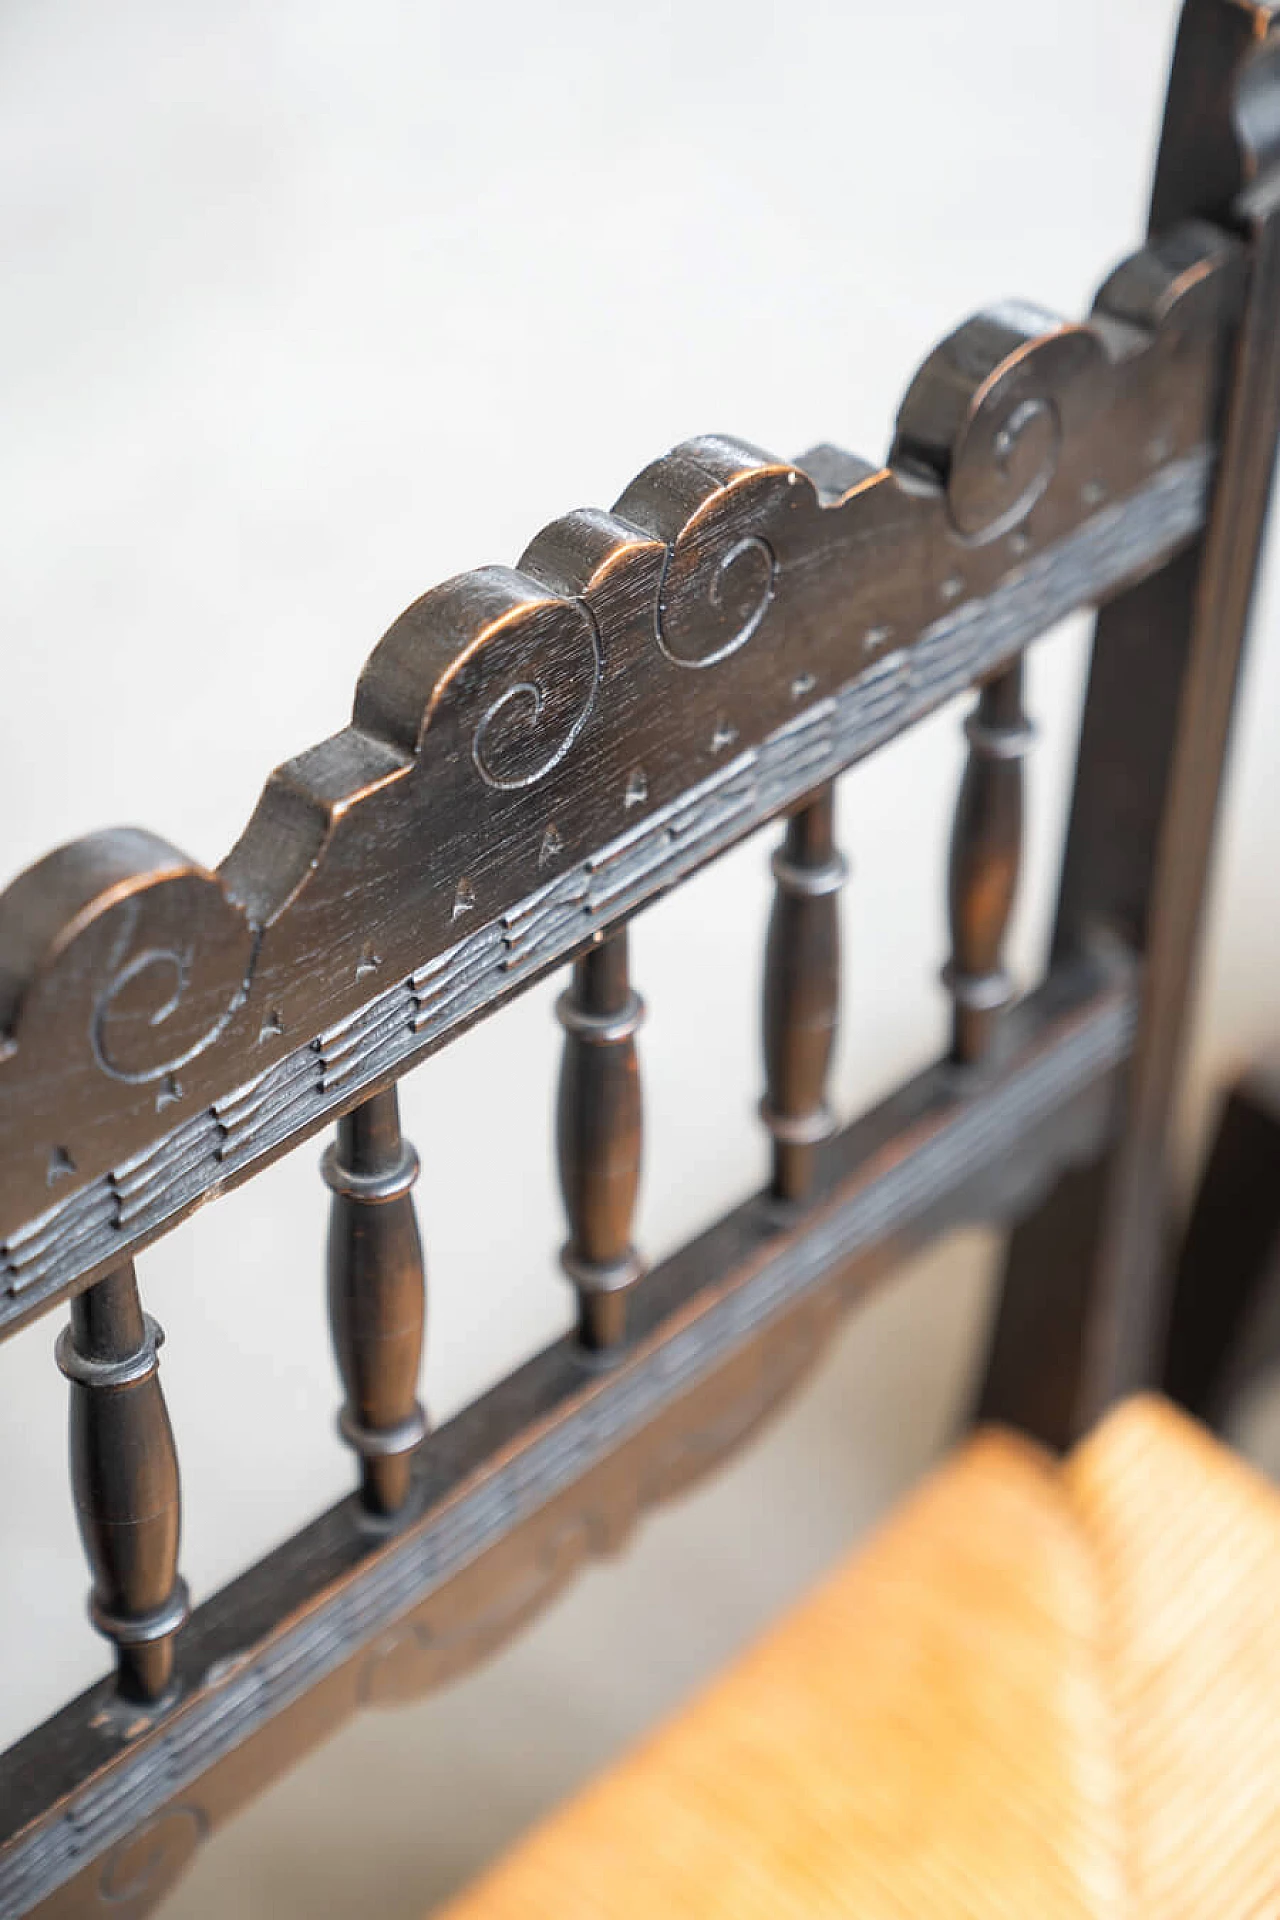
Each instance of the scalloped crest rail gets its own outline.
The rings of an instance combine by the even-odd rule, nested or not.
[[[1165,1299],[1168,1134],[1225,745],[1280,425],[1280,53],[1270,8],[1244,0],[1187,0],[1175,53],[1147,245],[1115,271],[1079,326],[1012,302],[970,320],[928,357],[904,399],[887,467],[824,447],[788,464],[721,437],[687,442],[638,476],[610,512],[578,511],[541,532],[515,569],[485,568],[429,592],[389,630],[360,676],[351,727],[275,772],[240,842],[214,873],[139,830],[104,833],[52,854],[0,896],[0,1336],[71,1294],[56,1358],[70,1385],[72,1492],[93,1580],[91,1617],[116,1650],[116,1671],[0,1757],[0,1915],[141,1915],[155,1906],[210,1831],[352,1711],[425,1692],[487,1655],[646,1510],[732,1453],[805,1374],[838,1318],[907,1253],[961,1220],[1012,1229],[982,1408],[1060,1444],[1115,1393],[1154,1375]],[[131,1255],[197,1205],[334,1119],[327,1301],[358,1490],[192,1613],[179,1568],[179,1463],[159,1380],[160,1329],[143,1311]],[[551,968],[569,964],[556,1139],[579,1326],[434,1434],[418,1397],[427,1275],[394,1083],[417,1060]],[[761,1118],[773,1142],[771,1183],[652,1271],[632,1237],[644,1128],[627,917],[770,818],[785,815],[765,957]],[[952,1039],[948,1056],[841,1130],[826,1095],[841,990],[833,781],[842,770],[969,686],[968,761],[954,815],[948,889]],[[1037,990],[1017,1002],[1002,957],[1021,859],[1025,647],[1068,610],[1101,602],[1050,966]]]
[[[904,399],[890,465],[877,469],[827,447],[792,465],[720,437],[689,441],[643,472],[609,512],[578,511],[544,529],[513,570],[485,567],[425,594],[385,634],[359,678],[352,726],[275,772],[241,841],[213,873],[141,831],[104,832],[49,855],[0,898],[0,1330],[137,1248],[188,1208],[315,1128],[623,916],[1006,660],[1059,617],[1164,562],[1204,521],[1222,343],[1238,291],[1238,249],[1218,230],[1190,224],[1134,256],[1106,281],[1088,324],[1061,324],[1033,306],[1006,303],[965,324],[928,358]]]

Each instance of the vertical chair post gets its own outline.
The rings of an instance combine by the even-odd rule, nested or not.
[[[953,951],[942,975],[954,1005],[952,1057],[958,1065],[979,1065],[989,1054],[998,1014],[1012,997],[1012,985],[1002,963],[1003,944],[1016,893],[1022,843],[1023,784],[1021,763],[1034,735],[1022,708],[1023,662],[1021,656],[981,686],[977,704],[964,723],[970,751],[956,809],[949,860],[949,911]]]
[[[645,1009],[630,984],[626,927],[605,934],[574,964],[570,987],[557,1001],[557,1015],[566,1033],[558,1093],[557,1136],[559,1177],[570,1230],[560,1261],[578,1296],[580,1337],[587,1348],[599,1352],[622,1344],[627,1332],[626,1294],[644,1269],[632,1241],[632,1222],[639,1184],[642,1152],[642,1107],[635,1037]]]
[[[1247,274],[1242,310],[1222,368],[1221,440],[1207,522],[1198,538],[1155,573],[1110,600],[1097,621],[1054,938],[1055,958],[1080,950],[1099,928],[1120,936],[1142,960],[1142,994],[1135,1054],[1123,1090],[1115,1145],[1089,1165],[1071,1171],[1012,1235],[979,1408],[980,1416],[1022,1426],[1052,1444],[1066,1445],[1117,1397],[1158,1377],[1170,1303],[1169,1150],[1207,875],[1230,724],[1280,429],[1280,44],[1271,7],[1260,0],[1183,0],[1149,218],[1153,236],[1193,217],[1219,222],[1246,240]]]
[[[339,1122],[336,1139],[323,1156],[322,1173],[333,1194],[328,1245],[328,1300],[333,1343],[346,1398],[339,1417],[339,1432],[360,1458],[362,1498],[371,1512],[391,1516],[405,1504],[410,1488],[413,1455],[428,1429],[417,1391],[425,1331],[425,1280],[422,1248],[411,1190],[420,1169],[417,1154],[401,1133],[397,1093],[393,1086],[370,1097]]]
[[[826,1097],[826,1083],[838,1025],[840,980],[839,893],[847,868],[834,843],[834,787],[827,784],[790,815],[782,844],[772,855],[775,895],[767,934],[763,1002],[763,1047],[767,1082],[760,1113],[773,1139],[772,1193],[780,1200],[801,1201],[812,1190],[818,1145],[833,1131],[834,1122]]]
[[[1280,1058],[1274,1056],[1247,1070],[1228,1092],[1199,1181],[1177,1260],[1170,1337],[1161,1384],[1164,1391],[1202,1420],[1221,1428],[1229,1415],[1231,1401],[1254,1380],[1266,1376],[1280,1356],[1280,1302],[1274,1285],[1280,1272]]]
[[[69,1444],[72,1487],[78,1525],[93,1577],[90,1612],[95,1627],[116,1645],[119,1692],[130,1701],[154,1702],[167,1690],[172,1674],[174,1637],[189,1611],[187,1588],[177,1574],[180,1515],[179,1476],[174,1438],[158,1376],[157,1350],[164,1337],[158,1324],[142,1310],[132,1262],[105,1275],[71,1301],[70,1322],[57,1340],[57,1364],[70,1383]]]

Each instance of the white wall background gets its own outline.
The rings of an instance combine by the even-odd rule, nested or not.
[[[145,823],[210,862],[231,844],[270,766],[343,723],[359,663],[403,604],[456,569],[515,556],[539,524],[575,503],[607,504],[650,457],[693,431],[728,430],[784,453],[824,437],[881,456],[900,394],[931,341],[987,299],[1020,292],[1074,314],[1140,229],[1172,23],[1172,0],[914,0],[583,4],[193,0],[7,0],[0,14],[0,645],[0,866],[7,877],[58,841],[109,822]],[[989,1249],[974,1235],[939,1252],[858,1321],[808,1400],[719,1484],[654,1523],[626,1563],[597,1574],[487,1673],[420,1707],[352,1729],[209,1848],[174,1913],[412,1915],[719,1661],[925,1466],[962,1402],[985,1294]],[[185,1469],[184,1569],[202,1596],[346,1487],[319,1277],[325,1209],[310,1147],[184,1228],[140,1263],[145,1296],[170,1332],[163,1369]],[[442,1417],[567,1321],[547,1117],[558,1049],[548,986],[418,1072],[404,1090],[433,1282],[427,1396]],[[660,1254],[760,1179],[755,1042],[765,851],[754,844],[639,922],[635,969],[652,1011],[643,1044],[650,1124],[642,1241]],[[837,1092],[850,1115],[939,1044],[943,846],[961,751],[954,712],[846,781],[848,999]],[[12,1737],[102,1670],[64,1476],[64,1400],[46,1321],[0,1351],[0,1741]],[[1223,837],[1185,1138],[1190,1155],[1215,1085],[1280,1027],[1279,777],[1268,725],[1280,699],[1275,568],[1262,599]],[[1032,768],[1029,873],[1014,946],[1024,979],[1039,964],[1084,660],[1079,628],[1035,653],[1030,698],[1044,731]]]

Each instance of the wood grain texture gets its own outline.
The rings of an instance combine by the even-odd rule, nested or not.
[[[1247,242],[1213,429],[1221,448],[1206,526],[1183,552],[1108,603],[1097,623],[1054,934],[1059,959],[1104,926],[1146,961],[1143,1033],[1128,1099],[1128,1124],[1104,1162],[1078,1171],[1013,1236],[979,1409],[983,1417],[1025,1426],[1055,1445],[1067,1445],[1116,1397],[1157,1376],[1170,1299],[1169,1145],[1221,782],[1280,424],[1280,48],[1274,7],[1249,0],[1188,0],[1182,11],[1151,205],[1151,229],[1206,218],[1228,222]],[[1117,314],[1132,296],[1123,270],[1108,299]]]
[[[1021,1423],[1043,1434],[1121,1386],[1152,1341],[1169,1115],[1226,731],[1280,416],[1280,45],[1254,0],[1188,0],[1174,73],[1148,246],[1118,267],[1079,326],[1010,301],[969,320],[930,354],[904,397],[887,466],[821,446],[792,464],[719,436],[686,442],[638,476],[608,513],[584,509],[543,530],[515,568],[485,567],[429,592],[391,627],[360,675],[351,726],[274,773],[239,843],[213,872],[140,830],[106,832],[54,853],[0,895],[0,1335],[71,1293],[77,1491],[102,1622],[124,1650],[123,1689],[104,1681],[0,1759],[0,1914],[145,1914],[207,1834],[351,1712],[435,1687],[498,1647],[593,1554],[614,1548],[648,1506],[718,1463],[766,1419],[822,1350],[838,1313],[931,1236],[961,1221],[1019,1222],[992,1380],[1022,1382]],[[335,1119],[330,1308],[363,1487],[200,1607],[169,1654],[178,1609],[176,1468],[128,1258],[191,1210]],[[410,1065],[549,971],[570,964],[559,1157],[586,1336],[558,1341],[418,1447],[423,1271],[393,1084]],[[630,1241],[641,1141],[626,920],[761,824],[788,815],[766,988],[767,1114],[779,1142],[774,1183],[645,1273]],[[971,686],[981,691],[952,867],[956,1048],[849,1128],[819,1140],[838,985],[829,789],[842,770]],[[1063,613],[1102,601],[1052,965],[1045,983],[990,1031],[1018,853],[1021,652]]]
[[[351,726],[274,773],[243,837],[215,873],[140,831],[111,831],[62,848],[0,895],[0,1326],[11,1327],[179,1218],[183,1210],[319,1126],[542,969],[574,956],[592,935],[1010,656],[1071,607],[1100,598],[1169,557],[1200,525],[1221,348],[1237,277],[1237,243],[1203,225],[1164,236],[1109,279],[1088,322],[1070,325],[1016,302],[970,320],[931,354],[905,397],[888,467],[821,448],[795,465],[714,436],[686,443],[639,475],[608,514],[584,509],[543,530],[515,570],[486,567],[429,592],[392,626],[361,674]]]
[[[143,1313],[132,1265],[126,1264],[81,1293],[72,1301],[70,1322],[57,1343],[58,1365],[70,1384],[69,1451],[76,1518],[94,1579],[89,1609],[94,1626],[116,1646],[119,1690],[124,1702],[155,1702],[164,1695],[173,1673],[174,1637],[189,1612],[186,1586],[177,1573],[180,1514],[179,1475],[174,1437],[158,1376],[157,1350],[164,1336],[155,1321]]]
[[[409,1490],[412,1455],[426,1434],[425,1412],[417,1397],[425,1328],[425,1274],[422,1248],[412,1193],[419,1169],[417,1154],[401,1134],[397,1093],[393,1086],[374,1095],[344,1117],[321,1165],[333,1195],[327,1252],[328,1304],[335,1353],[346,1396],[339,1420],[339,1432],[360,1459],[362,1496],[372,1512],[388,1516],[403,1506]]]
[[[496,921],[482,925],[409,975],[372,995],[353,1013],[59,1202],[0,1245],[0,1333],[18,1326],[81,1281],[166,1231],[201,1199],[231,1187],[582,948],[594,931],[676,884],[816,785],[874,750],[1005,661],[1062,615],[1154,563],[1194,533],[1203,511],[1209,457],[1199,453],[1169,469],[1125,505],[1104,510],[985,597],[937,620],[910,650],[887,657],[688,792],[553,881],[542,883]]]
[[[1013,997],[1013,985],[1002,963],[1004,941],[1015,898],[1022,851],[1023,780],[1021,762],[1034,735],[1022,708],[1022,657],[985,682],[965,725],[969,754],[957,804],[950,849],[948,895],[952,950],[942,976],[954,1006],[952,1055],[959,1066],[980,1066],[991,1049],[998,1015]]]
[[[1247,187],[1236,209],[1253,236],[1249,289],[1237,345],[1221,457],[1192,602],[1190,647],[1179,693],[1179,723],[1159,829],[1145,932],[1146,971],[1138,1042],[1127,1094],[1127,1125],[1117,1147],[1100,1237],[1086,1340],[1087,1385],[1081,1409],[1081,1423],[1091,1424],[1113,1401],[1156,1378],[1170,1302],[1167,1259],[1172,1197],[1171,1147],[1176,1097],[1189,1028],[1191,994],[1228,742],[1280,430],[1280,164]],[[1280,102],[1280,46],[1268,61],[1276,104]]]
[[[579,1297],[579,1335],[588,1349],[601,1352],[622,1345],[627,1333],[627,1299],[644,1268],[632,1240],[632,1221],[639,1189],[642,1148],[642,1104],[635,1037],[644,1016],[643,1003],[630,984],[626,926],[599,937],[575,964],[570,988],[559,998],[556,1011],[566,1034],[557,1101],[557,1154],[560,1183],[570,1230],[560,1262]]]
[[[802,1200],[814,1184],[818,1146],[836,1127],[826,1096],[826,1083],[838,1025],[840,986],[839,892],[847,867],[834,842],[834,791],[828,784],[790,816],[784,840],[771,859],[775,890],[766,945],[762,1021],[766,1084],[760,1113],[773,1138],[773,1195],[780,1200]]]
[[[959,1089],[946,1062],[926,1072],[823,1147],[818,1183],[807,1206],[778,1210],[764,1194],[746,1202],[635,1285],[629,1347],[609,1370],[585,1362],[576,1338],[560,1341],[435,1433],[420,1460],[413,1496],[397,1531],[369,1527],[355,1498],[341,1504],[196,1611],[177,1651],[183,1694],[166,1718],[147,1727],[93,1729],[104,1695],[96,1688],[0,1758],[0,1920],[38,1909],[51,1915],[112,1911],[102,1887],[137,1856],[137,1833],[155,1823],[155,1882],[162,1891],[178,1868],[158,1842],[169,1836],[182,1859],[243,1801],[360,1706],[412,1695],[467,1669],[516,1631],[589,1555],[618,1545],[648,1503],[692,1482],[751,1434],[823,1349],[835,1317],[912,1250],[959,1221],[1013,1217],[1030,1205],[1064,1164],[1092,1153],[1111,1112],[1110,1083],[1131,1042],[1135,983],[1121,956],[1104,951],[1056,976],[1011,1013],[1010,1055],[982,1090]],[[139,1915],[158,1897],[148,1881],[135,1891]]]

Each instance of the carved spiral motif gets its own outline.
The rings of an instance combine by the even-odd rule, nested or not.
[[[364,1707],[388,1707],[429,1691],[470,1667],[509,1638],[565,1585],[593,1548],[593,1515],[585,1510],[557,1519],[550,1534],[532,1539],[527,1555],[507,1568],[488,1604],[455,1611],[437,1622],[430,1607],[378,1638],[368,1652],[356,1685]]]
[[[1059,411],[1053,400],[1043,395],[1025,395],[1009,405],[980,406],[967,429],[952,471],[948,492],[952,519],[959,533],[971,539],[991,539],[1017,525],[1044,494],[1057,468],[1063,435]]]
[[[256,949],[246,927],[201,926],[197,908],[207,902],[184,896],[162,901],[157,891],[154,914],[143,917],[141,906],[127,914],[120,936],[113,942],[106,983],[94,999],[90,1022],[90,1043],[99,1067],[116,1081],[139,1085],[175,1072],[209,1047],[221,1034],[244,999]],[[184,905],[188,908],[187,937],[180,937]]]
[[[196,957],[194,947],[182,949],[147,949],[133,957],[104,988],[94,1007],[90,1038],[98,1064],[111,1078],[137,1085],[157,1079],[180,1068],[212,1044],[226,1026],[243,997],[243,986],[209,1023],[184,1018]]]
[[[659,649],[675,664],[692,669],[706,668],[722,661],[743,647],[758,629],[773,599],[777,573],[776,556],[768,541],[756,533],[743,535],[727,546],[717,546],[704,530],[697,530],[683,536],[667,549],[654,612]]]
[[[488,786],[505,791],[529,787],[543,779],[569,752],[593,709],[601,675],[600,640],[594,617],[583,600],[544,602],[487,648],[486,681],[501,680],[509,656],[518,641],[518,678],[513,679],[487,704],[472,736],[471,755],[478,773]]]
[[[110,1851],[102,1867],[97,1889],[102,1906],[117,1915],[146,1910],[172,1887],[207,1834],[209,1822],[203,1810],[197,1807],[181,1805],[165,1809]]]

